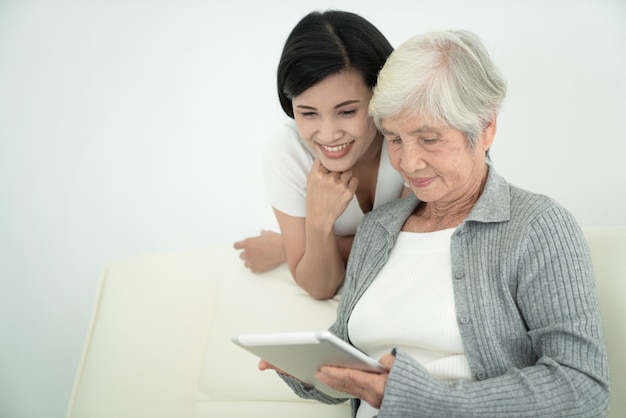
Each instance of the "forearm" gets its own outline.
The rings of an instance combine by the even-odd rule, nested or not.
[[[337,404],[342,403],[346,401],[346,399],[342,399],[334,398],[314,388],[304,384],[303,382],[293,377],[289,376],[279,373],[277,373],[278,376],[285,381],[285,382],[294,392],[298,396],[305,399],[313,399],[326,404]]]
[[[392,416],[399,411],[412,411],[408,416],[483,417],[516,417],[563,416],[598,417],[605,415],[608,405],[608,386],[581,372],[559,364],[550,359],[543,359],[535,365],[521,369],[511,368],[503,375],[491,377],[481,381],[460,381],[450,386],[437,382],[418,362],[399,350],[387,384],[380,415]]]
[[[317,299],[324,299],[333,298],[344,279],[345,275],[345,262],[340,250],[340,246],[332,228],[321,228],[307,223],[305,251],[302,257],[295,268],[294,275],[296,282],[312,296]]]
[[[345,266],[347,263],[351,250],[354,239],[354,235],[350,236],[336,236],[338,250]]]

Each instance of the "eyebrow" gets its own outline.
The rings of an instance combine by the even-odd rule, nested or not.
[[[354,99],[352,100],[348,100],[340,103],[333,107],[336,109],[340,108],[344,106],[360,102],[359,100]],[[303,105],[299,105],[295,107],[302,109],[316,110],[318,109],[312,106]]]
[[[424,133],[430,133],[438,131],[435,127],[427,125],[424,125],[411,131],[408,134],[412,136]],[[389,135],[394,133],[382,127],[381,130],[384,134]]]
[[[410,132],[410,134],[414,135],[415,134],[419,134],[428,132],[429,133],[435,132],[437,130],[435,127],[427,125],[424,125]]]

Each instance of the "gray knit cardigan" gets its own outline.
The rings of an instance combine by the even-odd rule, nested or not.
[[[450,386],[437,381],[416,361],[399,348],[387,382],[379,417],[603,417],[609,412],[609,371],[589,251],[581,230],[569,212],[549,198],[522,190],[509,184],[491,166],[484,191],[465,221],[460,224],[451,239],[452,279],[459,327],[474,380],[460,380]],[[348,342],[347,323],[354,306],[385,263],[403,225],[419,202],[414,195],[387,204],[367,214],[358,228],[348,265],[336,323],[329,329]],[[299,396],[329,403],[343,403],[316,390],[308,390],[296,380],[282,377]],[[352,400],[352,416],[356,413],[359,400]],[[413,318],[397,318],[403,322]]]

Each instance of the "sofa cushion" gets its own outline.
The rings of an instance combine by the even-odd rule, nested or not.
[[[228,404],[229,416],[237,416],[235,410],[242,410],[241,416],[249,416],[250,408],[258,412],[258,408],[275,408],[276,416],[292,411],[288,416],[305,416],[307,410],[313,416],[333,416],[331,410],[342,416],[349,416],[349,404],[331,407],[298,398],[273,371],[258,371],[258,358],[232,343],[231,339],[233,335],[248,333],[317,330],[326,330],[335,320],[338,298],[325,301],[314,300],[294,282],[286,264],[266,274],[254,274],[244,267],[237,251],[233,250],[231,255],[225,256],[215,268],[215,276],[210,279],[216,283],[217,298],[214,303],[196,400],[196,417],[207,416],[218,416],[219,409]],[[281,401],[280,405],[271,405]],[[269,415],[265,410],[262,415]]]

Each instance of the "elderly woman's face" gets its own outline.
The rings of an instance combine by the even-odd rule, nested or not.
[[[464,134],[459,130],[446,126],[431,126],[418,116],[400,115],[399,117],[384,119],[381,124],[387,146],[391,164],[403,177],[417,197],[424,202],[453,206],[459,202],[466,202],[480,192],[487,170],[485,162],[486,152],[491,145],[495,134],[495,118],[478,140],[474,149],[470,148]]]

